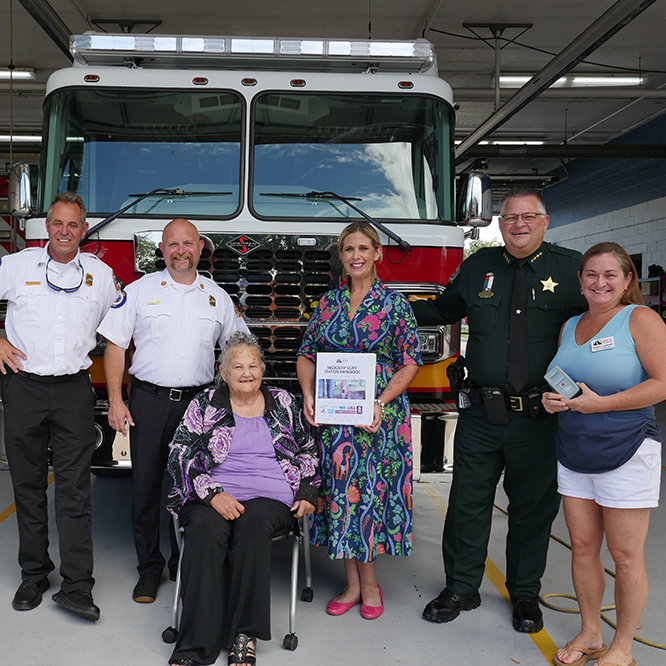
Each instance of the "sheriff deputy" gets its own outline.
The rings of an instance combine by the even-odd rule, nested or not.
[[[424,608],[423,617],[434,622],[447,622],[456,618],[462,610],[472,610],[480,605],[479,589],[484,572],[496,486],[504,471],[504,488],[509,500],[506,584],[513,606],[513,626],[517,631],[533,633],[544,627],[538,597],[545,565],[550,529],[559,507],[556,478],[555,434],[556,420],[542,409],[541,396],[545,388],[544,373],[557,350],[558,336],[563,322],[586,309],[577,276],[580,253],[543,242],[549,219],[542,196],[534,190],[525,189],[512,191],[501,205],[500,228],[505,246],[480,249],[464,262],[450,280],[447,289],[434,300],[412,303],[419,325],[451,324],[468,317],[469,337],[466,353],[469,375],[460,410],[454,445],[454,469],[442,544],[447,587]]]

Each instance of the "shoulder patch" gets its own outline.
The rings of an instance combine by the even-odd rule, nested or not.
[[[459,274],[460,270],[460,264],[453,273],[449,279],[448,282],[451,283],[456,279]]]
[[[119,290],[116,298],[110,307],[113,309],[116,309],[121,307],[125,304],[127,300],[127,296],[124,290]]]

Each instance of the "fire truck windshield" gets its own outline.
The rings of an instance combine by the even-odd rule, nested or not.
[[[91,214],[106,216],[127,207],[126,215],[140,215],[233,218],[245,204],[255,216],[263,219],[354,218],[359,214],[341,201],[319,201],[271,194],[303,194],[313,191],[332,191],[361,202],[362,211],[379,220],[451,222],[453,205],[453,124],[451,107],[438,97],[412,94],[307,92],[303,91],[258,92],[250,104],[234,90],[162,90],[133,87],[103,88],[62,88],[49,95],[45,103],[45,119],[37,209],[44,212],[56,192],[67,190],[81,194]],[[133,194],[150,192],[158,188],[202,194],[195,196],[151,196],[132,204]],[[243,176],[243,155],[249,153],[249,175]],[[248,201],[241,194],[241,182],[249,185]],[[250,113],[250,135],[243,131]]]
[[[91,213],[112,213],[130,204],[134,193],[164,188],[206,193],[193,197],[149,197],[130,208],[127,214],[150,214],[173,217],[183,215],[234,216],[240,207],[241,142],[244,105],[240,96],[232,92],[166,91],[106,88],[91,90],[68,89],[56,92],[47,98],[45,109],[45,131],[40,172],[39,206],[44,211],[57,191],[70,190],[81,195]]]
[[[358,217],[357,213],[340,201],[319,201],[284,194],[303,195],[311,191],[341,191],[350,199],[362,200],[363,211],[376,218],[410,220],[451,220],[452,190],[452,145],[450,106],[432,97],[378,94],[337,94],[281,92],[258,95],[253,106],[253,176],[251,201],[254,212],[261,217],[311,218]]]

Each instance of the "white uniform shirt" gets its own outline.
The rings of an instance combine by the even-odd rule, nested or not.
[[[27,355],[27,360],[19,359],[24,371],[44,376],[74,374],[91,366],[89,353],[96,345],[96,329],[118,294],[111,268],[94,255],[78,251],[75,258],[67,264],[60,264],[54,261],[49,262],[49,279],[54,285],[72,289],[81,283],[80,288],[72,293],[53,290],[46,281],[46,268],[49,255],[48,248],[28,248],[18,253],[2,257],[0,265],[0,298],[9,300],[5,326],[8,341]]]
[[[120,298],[114,303],[98,329],[99,333],[118,346],[127,349],[133,337],[136,349],[129,372],[138,379],[164,387],[187,387],[204,385],[213,381],[215,370],[215,342],[223,346],[231,334],[237,330],[249,332],[244,320],[238,315],[228,294],[211,280],[198,274],[192,285],[183,285],[175,282],[165,268],[161,273],[148,274],[126,287],[126,298]]]

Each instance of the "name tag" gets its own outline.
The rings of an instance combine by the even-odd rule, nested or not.
[[[150,300],[152,301],[147,301],[147,305],[157,305],[162,303],[161,300]]]
[[[41,285],[41,281],[26,281],[25,284],[27,286],[36,286]]]
[[[590,342],[592,352],[596,352],[610,349],[614,348],[614,336],[595,339]]]

